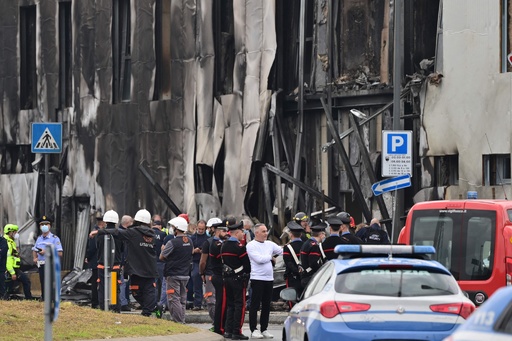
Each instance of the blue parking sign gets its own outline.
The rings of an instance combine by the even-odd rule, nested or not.
[[[408,174],[412,176],[412,131],[382,131],[382,176],[385,177],[393,177]]]
[[[32,123],[31,130],[31,153],[62,153],[62,123]]]
[[[407,154],[408,152],[408,133],[394,132],[390,132],[387,136],[387,145],[388,147],[387,152],[390,154]]]

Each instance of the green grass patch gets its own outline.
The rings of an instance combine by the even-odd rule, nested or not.
[[[53,324],[53,340],[68,340],[107,339],[125,337],[138,337],[164,335],[183,334],[197,332],[196,328],[162,319],[150,318],[134,314],[119,314],[78,306],[67,301],[60,304],[59,318]],[[0,340],[44,340],[44,306],[43,302],[27,301],[14,301],[0,301]]]

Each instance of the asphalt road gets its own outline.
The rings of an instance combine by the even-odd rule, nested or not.
[[[274,335],[274,340],[281,340],[282,331],[283,325],[271,324],[270,324],[267,329],[270,333]],[[187,324],[203,330],[207,330],[213,326],[210,324]],[[245,335],[250,337],[250,331],[248,323],[244,323],[242,330]],[[259,324],[258,327],[259,329]]]

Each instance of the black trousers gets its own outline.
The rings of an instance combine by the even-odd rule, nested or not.
[[[296,289],[297,297],[300,297],[302,293],[303,289],[300,278],[301,277],[297,276],[289,275],[286,279],[286,287],[288,288],[292,288]],[[290,301],[288,302],[290,309],[294,304],[294,303]]]
[[[268,326],[273,287],[273,281],[251,280],[252,295],[251,300],[251,304],[249,308],[249,324],[251,333],[256,329],[257,325],[257,313],[261,304],[260,323],[261,332],[267,330]]]
[[[25,299],[33,299],[31,292],[31,283],[29,278],[25,273],[18,269],[14,269],[15,273],[17,277],[17,281],[21,283],[22,283]],[[11,295],[14,290],[14,284],[11,277],[9,279],[6,284],[7,290],[6,290],[4,298],[9,300],[10,296],[10,293]]]
[[[242,334],[242,326],[244,322],[245,312],[246,281],[239,278],[224,278],[224,289],[223,306],[225,309],[223,314],[226,318],[225,333],[238,334]]]
[[[215,289],[215,314],[213,323],[214,331],[215,332],[220,334],[224,334],[225,321],[225,317],[223,314],[223,299],[224,295],[223,290],[223,280],[222,275],[212,275],[212,283]]]
[[[45,273],[45,269],[44,264],[39,266],[38,271],[40,283],[41,291],[41,299],[44,300],[44,291]]]
[[[146,316],[150,316],[152,312],[156,309],[156,295],[155,278],[150,278],[140,277],[136,275],[130,275],[130,288],[134,297],[141,306],[142,308],[142,315]]]

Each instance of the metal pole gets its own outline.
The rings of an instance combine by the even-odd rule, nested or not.
[[[49,176],[49,154],[45,153],[47,154],[44,154],[44,186],[45,190],[44,195],[44,214],[47,215],[49,214],[48,202],[49,184],[49,180],[48,182]]]
[[[401,113],[401,84],[402,80],[403,40],[403,0],[394,0],[394,38],[393,83],[393,130],[402,130]],[[395,204],[398,209],[394,209],[393,216],[393,224],[392,233],[399,230],[398,224],[400,223],[400,217],[403,211],[404,200],[403,191],[399,192],[395,191]],[[393,233],[392,239],[396,239]]]
[[[304,61],[305,39],[305,27],[306,5],[306,0],[301,0],[300,7],[299,42],[299,73],[298,77],[299,81],[298,88],[298,101],[299,115],[297,125],[297,133],[295,155],[293,174],[294,178],[300,179],[301,162],[302,146],[302,139],[304,124],[304,110],[303,106],[304,102]],[[294,185],[293,188],[292,214],[294,214],[297,210],[299,190],[298,186]]]
[[[103,283],[100,284],[104,286],[104,310],[107,311],[109,310],[110,294],[110,285],[109,265],[110,267],[109,260],[109,246],[110,236],[105,234],[104,239],[104,251],[103,255],[104,259],[104,279]]]
[[[53,245],[46,245],[45,250],[44,281],[44,306],[45,324],[44,341],[50,341],[53,339],[52,320],[52,307],[51,309],[52,301],[52,280],[53,272],[52,274],[53,264]]]

